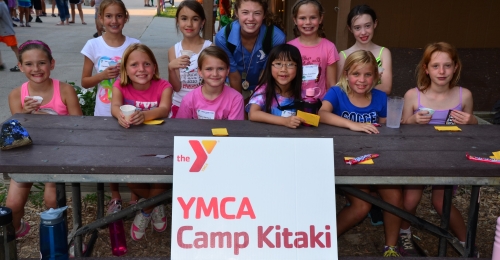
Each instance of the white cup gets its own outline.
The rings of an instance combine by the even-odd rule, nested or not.
[[[181,55],[187,55],[188,57],[192,57],[195,53],[193,51],[187,50],[181,50]]]
[[[436,111],[430,108],[419,108],[420,111],[428,111],[428,115],[431,115],[431,117],[434,113]]]
[[[386,126],[390,128],[399,128],[402,116],[402,112],[404,103],[404,98],[400,97],[387,97],[387,117]]]
[[[25,99],[28,98],[30,98],[36,101],[38,103],[36,104],[41,104],[43,100],[44,99],[40,96],[26,96]]]
[[[126,121],[129,122],[132,114],[135,112],[136,108],[135,106],[131,105],[123,105],[119,107],[121,108],[120,109],[125,118]]]

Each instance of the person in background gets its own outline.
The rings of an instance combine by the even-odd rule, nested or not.
[[[4,42],[8,46],[11,48],[15,55],[17,60],[19,56],[17,42],[10,12],[4,0],[0,0],[0,42]],[[2,61],[0,52],[0,71],[5,70],[5,66]],[[11,67],[9,71],[16,72],[20,71],[18,65],[15,65],[12,69]]]
[[[82,10],[82,6],[83,0],[69,0],[70,4],[71,12],[71,21],[68,22],[71,23],[75,23],[75,4],[78,10],[81,21],[83,25],[86,25],[86,23],[84,20],[83,12]]]

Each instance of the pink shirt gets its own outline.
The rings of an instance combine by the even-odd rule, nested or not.
[[[203,96],[202,89],[204,86],[197,88],[186,94],[181,103],[176,118],[195,119],[204,119],[227,120],[244,120],[243,104],[244,104],[242,95],[238,92],[228,86],[225,86],[221,94],[213,100],[208,100]]]
[[[52,79],[53,85],[53,95],[51,100],[47,104],[40,106],[38,111],[54,115],[68,115],[68,110],[66,104],[62,100],[60,92],[60,83],[57,79]],[[21,86],[21,103],[24,108],[24,101],[26,96],[30,96],[28,88],[28,81]]]
[[[327,69],[328,66],[333,64],[339,60],[338,52],[334,44],[330,41],[324,38],[321,39],[320,43],[315,46],[307,46],[300,43],[299,38],[296,38],[287,43],[298,48],[302,56],[303,74],[302,93],[302,97],[305,97],[305,90],[311,88],[318,87],[315,93],[317,98],[322,99],[328,90],[332,86],[328,86],[326,81]]]
[[[116,88],[122,93],[123,97],[123,104],[132,105],[142,110],[142,111],[151,110],[157,107],[160,103],[163,91],[168,88],[172,87],[170,83],[164,79],[156,80],[151,80],[151,86],[146,90],[137,90],[130,84],[124,87],[120,86],[120,80],[118,79],[112,86]]]

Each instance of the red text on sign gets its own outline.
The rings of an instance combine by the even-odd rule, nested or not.
[[[177,199],[183,211],[183,219],[189,219],[189,213],[192,206],[196,201],[195,210],[195,218],[199,220],[202,216],[202,213],[206,218],[211,216],[215,219],[219,219],[220,216],[224,219],[240,219],[244,216],[248,216],[251,219],[255,219],[256,217],[250,201],[248,197],[243,197],[240,203],[238,210],[235,214],[231,214],[226,211],[226,207],[228,203],[237,203],[235,197],[225,197],[219,200],[217,197],[212,197],[208,203],[208,205],[203,197],[197,197],[199,198],[192,197],[186,202],[183,197],[178,197]]]
[[[265,230],[263,226],[258,226],[258,248],[263,248],[265,244],[269,248],[316,248],[316,246],[320,248],[331,248],[331,240],[330,225],[325,225],[325,232],[316,232],[316,229],[314,225],[310,225],[309,232],[302,231],[294,232],[290,231],[289,228],[284,228],[282,232],[280,224],[275,226],[268,226]],[[274,234],[271,232],[275,231]]]
[[[197,249],[209,248],[215,248],[216,246],[219,248],[224,248],[224,240],[227,248],[233,248],[234,255],[239,255],[240,249],[245,248],[249,245],[249,235],[245,232],[235,232],[234,235],[229,232],[212,232],[208,233],[204,232],[194,232],[195,238],[192,243],[184,243],[183,239],[184,233],[186,233],[193,230],[193,226],[183,226],[178,229],[177,234],[177,242],[180,247],[186,249],[192,249],[193,247]]]

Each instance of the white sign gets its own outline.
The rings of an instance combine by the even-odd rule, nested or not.
[[[176,136],[174,140],[174,184],[173,197],[171,260],[216,259],[308,259],[338,259],[337,248],[334,170],[333,157],[333,138],[254,138],[180,137]]]

